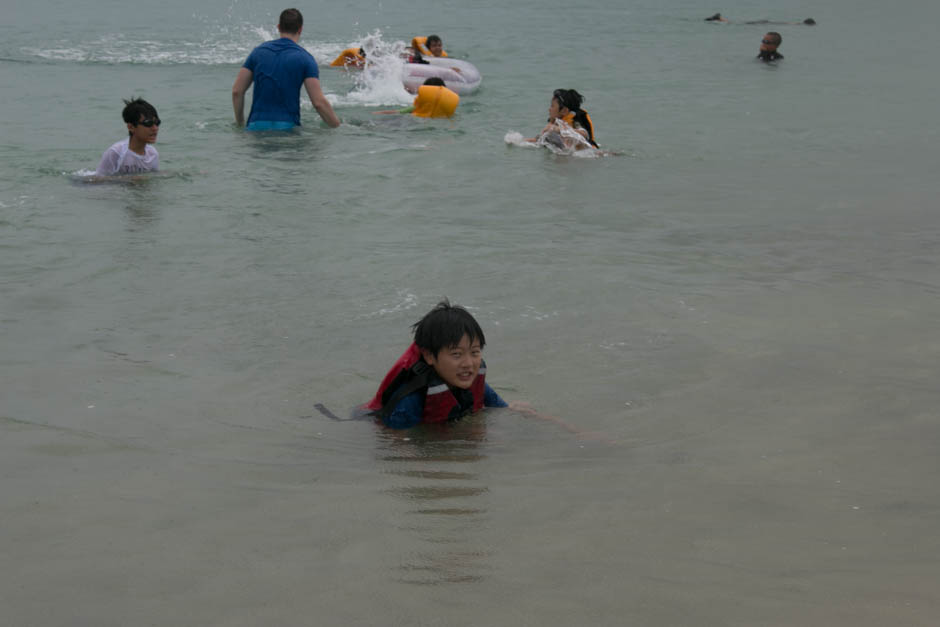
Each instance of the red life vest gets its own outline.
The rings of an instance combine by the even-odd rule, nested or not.
[[[385,408],[389,413],[395,409],[387,406],[397,390],[416,377],[422,377],[425,383],[425,396],[422,423],[441,422],[448,420],[451,411],[460,404],[447,384],[438,377],[433,369],[421,357],[421,351],[413,342],[395,363],[385,376],[375,396],[363,407],[379,413]],[[480,370],[470,389],[473,397],[472,413],[483,409],[485,384],[485,363],[481,363]]]

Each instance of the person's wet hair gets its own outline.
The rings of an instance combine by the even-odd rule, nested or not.
[[[573,112],[580,111],[584,98],[576,90],[570,89],[556,89],[553,93],[553,98],[563,107],[567,108]]]
[[[420,320],[412,326],[415,344],[421,349],[426,350],[436,356],[442,350],[459,344],[465,335],[469,338],[471,344],[478,341],[481,349],[485,346],[485,339],[482,329],[470,313],[462,307],[453,305],[445,298],[440,302]]]
[[[439,43],[443,43],[440,37],[436,35],[429,35],[426,40],[425,44],[429,49],[432,44]]]
[[[145,119],[160,119],[154,106],[141,98],[124,100],[125,106],[122,112],[122,117],[125,123],[136,125],[140,122],[142,116]]]
[[[782,36],[777,32],[769,32],[764,36],[769,39],[772,45],[779,46],[782,42]]]
[[[436,86],[446,87],[444,80],[439,77],[429,77],[424,81],[423,85]]]
[[[593,126],[586,112],[581,108],[584,98],[580,93],[572,89],[556,89],[553,93],[553,98],[558,102],[560,106],[569,109],[574,115],[574,120],[579,123],[581,127],[588,131],[589,141],[593,147],[597,147],[594,137],[594,131]]]
[[[295,8],[290,8],[285,10],[280,14],[278,28],[281,33],[291,34],[295,34],[299,32],[303,25],[303,17],[299,10]]]

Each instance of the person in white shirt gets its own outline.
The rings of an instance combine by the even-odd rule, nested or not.
[[[125,106],[122,115],[128,129],[129,137],[115,143],[104,152],[95,173],[96,176],[108,176],[128,174],[138,174],[159,170],[159,154],[152,144],[156,142],[161,121],[155,108],[143,99],[138,98],[129,101],[125,100]]]

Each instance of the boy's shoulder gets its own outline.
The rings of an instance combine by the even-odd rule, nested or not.
[[[124,138],[112,144],[105,152],[125,153],[129,151],[129,138]],[[148,157],[157,156],[159,151],[151,144],[147,144],[145,147],[145,156]]]
[[[127,149],[129,145],[129,137],[126,137],[113,143],[106,151],[114,151],[119,152]]]

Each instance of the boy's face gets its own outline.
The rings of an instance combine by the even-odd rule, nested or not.
[[[560,105],[559,101],[554,97],[551,98],[548,114],[550,120],[555,120],[563,117],[568,113],[568,109]]]
[[[478,340],[471,342],[468,336],[464,335],[458,345],[442,348],[436,356],[426,350],[422,349],[422,354],[426,362],[433,367],[440,378],[450,386],[462,389],[469,389],[478,375],[482,360],[482,350]]]
[[[767,52],[775,52],[778,46],[774,37],[768,33],[763,36],[761,44],[760,50]]]
[[[137,125],[128,123],[127,126],[132,138],[145,143],[155,143],[159,129],[160,123],[159,117],[151,117],[141,114]]]
[[[438,57],[442,55],[443,50],[443,46],[442,41],[435,41],[435,42],[427,44],[427,47],[433,56]]]

